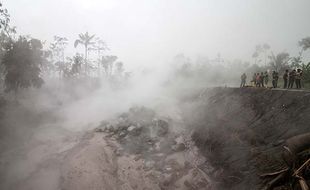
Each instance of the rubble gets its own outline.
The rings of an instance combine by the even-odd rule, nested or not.
[[[115,152],[116,156],[134,155],[132,159],[136,162],[142,162],[143,166],[138,168],[150,174],[146,175],[156,181],[159,181],[159,187],[162,189],[177,189],[183,187],[182,190],[187,186],[184,184],[191,184],[191,186],[200,188],[201,184],[205,184],[200,180],[206,178],[200,174],[192,175],[192,172],[195,172],[197,167],[195,162],[193,162],[184,158],[184,154],[189,154],[194,155],[187,145],[192,143],[187,143],[183,136],[171,130],[172,120],[168,118],[159,117],[155,112],[150,109],[143,107],[133,107],[128,112],[120,114],[115,120],[107,121],[103,121],[94,132],[105,133],[107,137],[116,139],[122,147]],[[183,181],[190,178],[200,178],[189,182],[185,182]],[[189,155],[188,159],[192,159]]]

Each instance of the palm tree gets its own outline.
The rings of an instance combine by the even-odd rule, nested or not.
[[[88,53],[88,49],[89,45],[91,45],[95,43],[91,40],[96,36],[94,35],[89,35],[87,31],[85,34],[79,34],[79,39],[76,40],[74,44],[75,49],[79,44],[80,44],[84,45],[85,49],[85,70],[86,74],[88,70],[87,57]]]

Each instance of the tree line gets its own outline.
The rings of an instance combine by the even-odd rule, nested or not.
[[[41,40],[29,36],[17,35],[16,27],[12,27],[10,24],[11,18],[7,9],[0,3],[0,61],[0,85],[6,92],[17,91],[18,89],[32,87],[41,87],[44,83],[43,76],[56,76],[62,79],[88,77],[99,77],[104,76],[108,78],[111,77],[129,77],[129,73],[125,71],[123,62],[119,61],[117,56],[105,54],[109,49],[104,41],[94,35],[92,35],[87,32],[79,34],[77,39],[75,40],[74,47],[83,46],[84,50],[84,54],[77,53],[73,56],[66,56],[66,49],[69,45],[69,41],[66,37],[58,36],[54,36],[54,40],[49,44],[48,48],[44,47],[48,44]],[[91,52],[97,58],[93,60],[88,57]]]
[[[256,65],[257,65],[258,69],[259,70],[264,71],[270,70],[275,71],[280,73],[284,73],[286,69],[287,70],[300,69],[303,71],[303,79],[304,83],[306,83],[310,85],[310,60],[306,60],[304,57],[304,53],[308,50],[310,49],[310,37],[306,37],[302,39],[298,42],[299,51],[297,56],[290,56],[289,53],[285,52],[281,52],[277,54],[276,54],[272,51],[270,46],[266,43],[261,45],[257,45],[254,52],[252,56]]]

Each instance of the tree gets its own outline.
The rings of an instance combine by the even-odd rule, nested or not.
[[[270,48],[270,47],[266,42],[264,45],[263,43],[263,48],[264,56],[265,66],[267,66],[267,54]]]
[[[54,36],[54,42],[50,44],[50,48],[52,51],[52,56],[55,62],[56,67],[59,73],[59,77],[61,77],[62,74],[66,68],[65,61],[65,48],[67,47],[68,43],[68,39],[64,37],[56,36]]]
[[[113,68],[114,62],[119,58],[116,56],[111,55],[109,56],[102,56],[102,65],[105,70],[107,76],[108,75],[112,75]]]
[[[304,64],[300,65],[302,66],[303,76],[304,83],[310,83],[310,62],[308,64]]]
[[[44,82],[40,75],[41,70],[40,69],[40,65],[42,64],[43,58],[42,44],[40,40],[34,39],[28,39],[25,37],[20,37],[16,42],[8,43],[5,48],[5,53],[2,62],[5,67],[5,83],[6,91],[13,91],[17,92],[18,88],[27,88],[32,86],[35,87],[40,87]]]
[[[278,72],[282,72],[289,67],[288,62],[290,58],[289,59],[289,54],[285,52],[280,53],[275,56],[273,52],[271,52],[271,56],[269,57],[271,61],[270,64],[270,65],[272,68],[274,70]]]
[[[99,38],[95,38],[95,43],[92,45],[91,50],[93,50],[97,52],[97,57],[98,55],[97,63],[98,75],[99,77],[101,72],[100,70],[100,66],[102,62],[102,51],[104,51],[109,50],[109,49],[104,41]]]
[[[85,60],[84,60],[85,62],[85,71],[87,74],[88,70],[87,58],[88,56],[88,50],[89,46],[94,44],[94,42],[92,41],[95,36],[96,35],[89,35],[87,31],[85,34],[79,34],[79,39],[76,40],[74,44],[75,49],[79,44],[80,44],[84,45],[85,51],[85,56],[84,54]]]
[[[257,60],[261,54],[262,52],[264,56],[265,67],[266,65],[267,67],[267,60],[268,54],[267,56],[269,49],[270,51],[270,46],[266,43],[262,45],[258,44],[260,45],[256,45],[255,50],[255,51],[252,56],[255,60],[255,64],[257,64]],[[261,61],[260,59],[259,62]]]
[[[71,74],[74,75],[80,74],[81,67],[83,58],[80,54],[76,54],[73,58],[73,62],[71,70]]]
[[[1,32],[5,33],[7,36],[11,37],[11,34],[15,34],[16,33],[16,29],[15,27],[11,27],[10,24],[10,16],[7,9],[5,8],[3,8],[1,1],[0,3],[0,26]]]
[[[307,38],[303,38],[300,42],[299,40],[299,46],[302,47],[302,50],[305,51],[308,49],[310,49],[310,37],[305,37]]]
[[[16,28],[10,26],[10,16],[7,9],[2,6],[1,1],[0,3],[0,59],[1,61],[4,55],[5,51],[4,46],[6,45],[4,44],[10,43],[12,40],[12,35],[16,33]],[[2,65],[0,60],[0,85],[3,86],[4,80],[4,75],[5,69],[3,63]]]
[[[118,75],[122,75],[122,74],[124,71],[124,66],[123,62],[118,61],[117,63],[116,61],[116,72]]]
[[[291,67],[294,68],[300,68],[302,64],[302,51],[300,51],[298,56],[294,57],[291,58]]]
[[[256,65],[257,63],[257,58],[259,57],[259,53],[256,51],[255,51],[252,56],[254,58],[255,62]]]

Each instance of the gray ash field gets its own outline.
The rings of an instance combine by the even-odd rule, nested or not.
[[[139,106],[135,106],[108,119],[103,119],[96,125],[92,125],[88,130],[74,131],[64,128],[53,130],[57,127],[54,121],[59,119],[54,109],[40,116],[30,112],[24,122],[25,127],[35,123],[39,126],[31,133],[25,133],[16,145],[8,144],[7,139],[2,141],[1,162],[1,189],[59,189],[64,190],[109,189],[263,189],[285,189],[289,188],[298,189],[298,180],[292,176],[292,171],[296,171],[309,157],[309,141],[302,142],[303,147],[294,161],[294,169],[290,166],[283,156],[285,152],[284,148],[291,138],[302,134],[309,135],[309,115],[310,92],[300,91],[275,90],[251,88],[209,88],[179,97],[178,103],[173,113],[166,114],[170,111]],[[11,108],[18,107],[19,112],[25,112],[21,108],[21,104],[13,104],[6,102],[1,108]],[[307,166],[301,173],[305,181],[309,183],[309,167]],[[3,111],[2,123],[6,123],[10,118],[4,117],[9,112]],[[278,175],[284,173],[280,180],[271,183]],[[3,126],[2,131],[9,130]],[[54,119],[46,120],[53,115]],[[19,143],[27,140],[26,144]],[[13,142],[15,136],[11,136]]]

